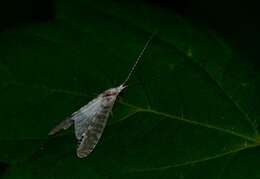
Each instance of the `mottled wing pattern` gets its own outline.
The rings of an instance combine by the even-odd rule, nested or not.
[[[74,122],[71,118],[67,118],[64,120],[56,126],[50,131],[48,135],[53,135],[57,133],[58,132],[63,129],[64,130],[68,129],[73,123]]]
[[[99,106],[99,104],[101,100],[100,98],[96,98],[94,99],[84,106],[77,111],[73,113],[70,117],[68,117],[52,129],[49,133],[49,135],[53,135],[63,129],[64,130],[68,129],[74,122],[75,126],[75,134],[77,139],[80,140],[82,135],[83,134],[86,127],[87,127],[91,120],[95,115],[97,106]]]
[[[114,103],[116,99],[116,95],[115,97],[110,98],[109,102],[106,102],[107,99],[102,99],[100,105],[99,109],[93,119],[94,120],[91,120],[89,124],[85,130],[80,141],[79,140],[79,145],[77,151],[77,156],[80,158],[86,157],[87,156],[92,152],[102,135],[103,131],[105,127],[110,113],[112,109]]]
[[[77,157],[82,158],[88,156],[93,150],[101,137],[102,134],[107,122],[110,113],[112,109],[116,99],[118,95],[126,86],[121,85],[118,87],[109,89],[99,95],[98,97],[94,99],[74,113],[68,118],[63,121],[58,125],[49,133],[50,135],[54,134],[62,129],[66,129],[74,123],[75,131],[75,135],[79,142],[79,145],[77,149]]]
[[[78,140],[82,140],[82,136],[85,131],[85,130],[89,125],[93,119],[96,114],[102,109],[100,109],[101,101],[102,100],[99,96],[91,101],[86,105],[81,108],[77,111],[73,113],[71,118],[72,118],[73,122],[74,120],[75,135]]]

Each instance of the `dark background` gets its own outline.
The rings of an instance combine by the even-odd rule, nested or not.
[[[196,24],[199,24],[218,33],[226,39],[231,45],[240,50],[243,55],[247,56],[246,60],[254,60],[259,67],[260,63],[258,60],[259,47],[258,43],[260,39],[259,30],[260,22],[258,13],[259,11],[257,3],[253,1],[221,0],[177,0],[144,0],[161,8],[166,8],[177,12],[191,21]],[[54,5],[55,7],[54,1],[50,0],[40,0],[36,1],[30,0],[10,0],[8,1],[1,1],[0,6],[0,31],[7,31],[30,24],[54,20],[55,18]],[[6,165],[0,163],[0,173],[2,173],[6,167]]]
[[[259,11],[257,2],[252,0],[250,1],[224,0],[212,0],[210,1],[204,0],[142,0],[151,3],[162,8],[167,8],[177,12],[181,15],[186,17],[195,23],[200,24],[222,35],[236,47],[243,49],[244,52],[252,58],[249,59],[257,59],[258,55],[258,43],[260,39],[259,30],[260,23],[259,16]],[[0,15],[1,21],[0,26],[0,30],[5,30],[19,27],[28,24],[54,20],[55,16],[54,8],[55,4],[53,0],[37,0],[39,1],[27,0],[20,1],[18,0],[11,0],[7,1],[1,1],[0,8]]]

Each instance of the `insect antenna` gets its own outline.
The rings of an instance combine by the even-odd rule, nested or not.
[[[148,46],[155,35],[156,33],[156,31],[154,32],[153,33],[146,42],[143,48],[139,54],[129,73],[125,80],[122,84],[123,87],[126,83],[127,83],[135,69],[140,60]]]

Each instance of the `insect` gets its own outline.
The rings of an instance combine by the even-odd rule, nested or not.
[[[149,44],[153,37],[155,33],[154,32],[146,42],[143,48],[139,54],[129,73],[123,83],[117,87],[111,88],[106,90],[77,111],[73,113],[70,117],[68,117],[49,132],[49,135],[53,135],[63,129],[63,130],[67,129],[74,124],[75,136],[78,141],[77,156],[81,158],[87,157],[94,149],[100,139],[107,122],[109,115],[111,112],[114,104],[118,96],[127,86],[126,84],[134,71],[142,56]]]

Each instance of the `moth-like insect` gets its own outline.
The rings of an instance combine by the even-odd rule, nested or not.
[[[62,130],[68,129],[73,123],[74,125],[75,135],[77,140],[79,144],[77,150],[77,157],[82,158],[87,157],[94,149],[100,139],[107,122],[109,115],[111,112],[114,104],[119,94],[127,87],[126,84],[131,76],[138,63],[153,37],[155,33],[154,32],[146,42],[143,48],[139,54],[129,73],[123,83],[117,87],[111,88],[106,90],[77,111],[60,123],[54,128],[49,132],[49,135],[53,135]]]

